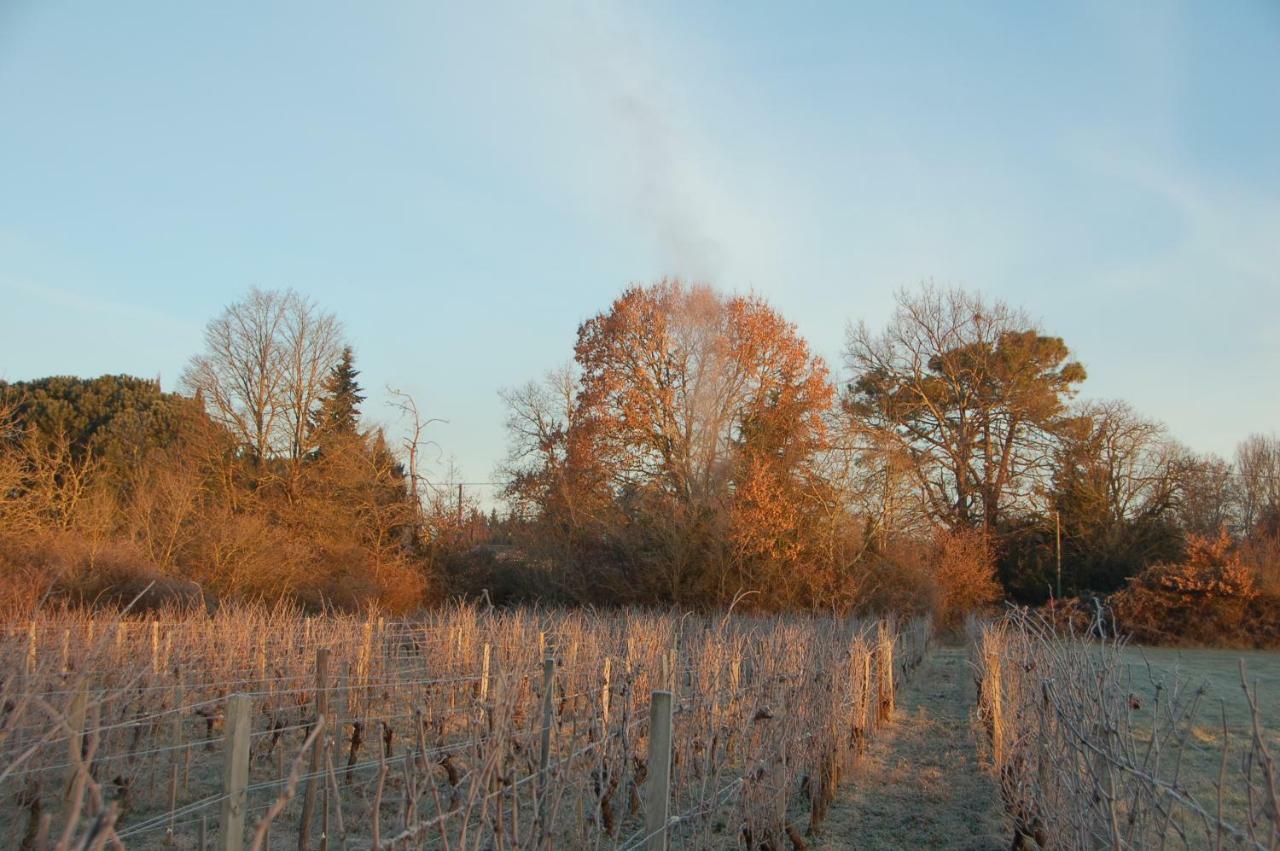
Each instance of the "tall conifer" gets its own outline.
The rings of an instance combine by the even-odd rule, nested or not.
[[[338,362],[331,370],[324,384],[321,405],[315,416],[314,428],[322,440],[326,437],[337,435],[356,435],[359,431],[360,404],[365,398],[357,379],[359,372],[354,366],[354,357],[352,348],[346,345]]]

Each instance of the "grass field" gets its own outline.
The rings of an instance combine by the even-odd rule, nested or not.
[[[1280,661],[1272,654],[1230,651],[1150,649],[1063,635],[1031,614],[1013,614],[998,623],[971,625],[973,656],[980,692],[978,716],[1007,816],[1021,842],[1046,847],[1234,847],[1273,848],[1279,841],[1280,784],[1272,754],[1280,751],[1273,723],[1280,694]],[[1241,687],[1239,660],[1245,660],[1253,703]]]
[[[1247,785],[1233,781],[1239,773],[1238,765],[1249,749],[1253,733],[1253,720],[1242,684],[1240,662],[1245,664],[1245,679],[1255,691],[1263,716],[1263,739],[1273,756],[1280,757],[1280,678],[1280,653],[1270,651],[1131,647],[1124,652],[1128,679],[1134,691],[1149,700],[1154,699],[1156,682],[1181,682],[1192,691],[1204,688],[1193,719],[1188,721],[1186,745],[1183,749],[1184,766],[1180,776],[1188,791],[1198,800],[1216,803],[1218,779],[1222,763],[1225,726],[1227,751],[1227,777],[1224,786],[1223,817],[1234,824],[1243,824],[1248,814]]]

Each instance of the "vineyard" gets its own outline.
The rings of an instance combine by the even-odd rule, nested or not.
[[[523,849],[528,848],[805,847],[804,836],[819,828],[839,785],[893,709],[895,690],[922,660],[930,637],[929,622],[800,617],[700,616],[631,611],[610,614],[455,607],[409,622],[345,616],[305,618],[291,611],[246,608],[149,620],[74,613],[48,614],[8,628],[3,641],[0,730],[0,829],[22,850],[105,848]]]
[[[1274,758],[1280,739],[1264,725],[1264,710],[1275,711],[1275,693],[1260,699],[1258,682],[1238,654],[1196,650],[1189,658],[1210,657],[1209,666],[1194,675],[1177,658],[1164,665],[1151,661],[1162,654],[1127,647],[1123,641],[1066,634],[1032,615],[1017,613],[995,623],[969,623],[970,647],[979,696],[977,715],[989,746],[991,765],[1018,848],[1280,848],[1280,787]]]
[[[1262,687],[1235,655],[1196,651],[1208,661],[1202,671],[1183,670],[1183,657],[1062,631],[1028,613],[969,623],[967,649],[930,650],[929,620],[573,611],[455,606],[405,621],[342,615],[308,618],[286,609],[241,608],[147,619],[62,611],[8,626],[4,636],[0,693],[0,827],[12,847],[28,851],[113,848],[242,849],[604,849],[840,847],[855,839],[868,847],[899,847],[914,823],[933,820],[922,836],[937,838],[963,822],[955,790],[967,787],[969,808],[987,799],[1021,848],[1280,848],[1280,787],[1273,757],[1280,740],[1262,721],[1280,693],[1266,675]],[[869,791],[895,783],[894,800],[910,802],[912,783],[926,785],[930,759],[946,752],[931,811],[887,826],[858,821]],[[974,847],[1007,847],[1007,834],[982,836]],[[902,685],[913,703],[889,726]],[[953,749],[964,740],[971,756],[957,762]],[[937,727],[940,708],[959,722]],[[1264,667],[1274,660],[1256,653],[1250,662]]]

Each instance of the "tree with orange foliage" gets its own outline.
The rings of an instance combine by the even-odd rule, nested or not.
[[[1242,563],[1224,527],[1216,537],[1187,535],[1187,556],[1181,563],[1152,565],[1131,579],[1124,589],[1111,596],[1110,603],[1120,627],[1140,641],[1163,643],[1181,642],[1212,644],[1255,643],[1273,646],[1280,639],[1275,622],[1276,601],[1263,599],[1257,589],[1253,570]]]
[[[937,624],[940,629],[955,629],[961,626],[967,614],[993,605],[1002,597],[1002,589],[996,578],[996,556],[991,536],[983,531],[969,529],[949,532],[940,529],[935,531],[933,545],[933,567],[931,583],[935,598],[933,607]]]
[[[517,456],[524,460],[508,489],[540,513],[581,529],[591,523],[593,545],[620,553],[626,578],[639,598],[688,601],[730,598],[741,587],[759,585],[802,558],[805,474],[825,440],[824,417],[834,397],[824,362],[811,354],[795,329],[758,296],[724,296],[707,287],[666,280],[653,285],[630,287],[606,310],[581,325],[574,354],[578,373],[572,394],[527,388],[507,395]],[[562,415],[550,416],[552,396],[564,403]]]

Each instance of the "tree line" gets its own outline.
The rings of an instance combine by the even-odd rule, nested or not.
[[[382,429],[362,427],[363,392],[351,348],[336,317],[295,292],[254,290],[207,324],[204,351],[189,361],[178,393],[164,393],[157,382],[128,376],[55,377],[0,386],[0,555],[11,600],[56,593],[78,600],[124,603],[150,586],[152,596],[290,599],[314,608],[376,606],[402,610],[421,605],[432,593],[431,543],[440,533],[415,496],[399,447],[391,445]]]
[[[575,600],[729,604],[745,593],[744,604],[778,608],[936,608],[950,614],[1003,596],[1034,604],[1054,597],[1113,592],[1149,565],[1182,559],[1190,536],[1213,537],[1224,528],[1270,587],[1280,566],[1280,440],[1255,434],[1242,442],[1233,462],[1191,451],[1123,401],[1079,401],[1087,373],[1062,338],[1047,333],[1022,310],[978,294],[928,285],[900,292],[886,328],[851,324],[844,349],[844,379],[838,382],[790,323],[758,297],[720,294],[707,287],[665,281],[632,288],[580,327],[570,366],[505,394],[512,448],[503,472],[523,562],[518,575]]]
[[[1232,460],[1195,453],[1122,401],[1079,401],[1087,372],[1066,344],[1017,308],[967,291],[926,285],[901,291],[887,327],[849,326],[841,380],[765,299],[667,280],[630,288],[579,327],[569,365],[504,392],[510,449],[499,470],[503,511],[485,514],[434,487],[419,470],[429,424],[410,396],[392,394],[409,425],[398,436],[366,424],[355,352],[337,317],[295,292],[253,290],[207,324],[202,351],[191,359],[174,394],[129,375],[0,383],[0,568],[11,600],[58,594],[85,601],[121,600],[144,588],[208,597],[287,598],[312,607],[409,609],[453,594],[598,604],[641,603],[848,611],[933,609],[949,617],[1004,596],[1026,602],[1118,589],[1148,566],[1182,559],[1190,536],[1215,536],[1223,529],[1266,588],[1280,569],[1280,440],[1259,434],[1244,439]]]

